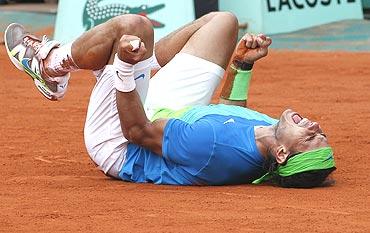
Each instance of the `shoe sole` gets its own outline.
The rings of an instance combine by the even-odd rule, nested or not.
[[[26,70],[23,64],[14,57],[9,48],[8,44],[7,35],[13,27],[20,27],[25,33],[25,30],[23,26],[19,24],[15,23],[11,23],[6,29],[4,35],[4,40],[7,53],[10,60],[17,69],[24,72],[33,80],[36,87],[39,91],[45,98],[49,100],[56,101],[56,97],[53,96],[51,91],[46,88],[45,89],[45,84],[37,78],[35,77]]]
[[[12,27],[17,26],[21,27],[23,29],[25,28],[21,25],[16,23],[11,23],[6,29],[4,35],[4,39],[5,45],[7,52],[8,56],[13,64],[18,69],[22,71],[24,71],[24,66],[15,58],[13,56],[8,46],[7,36],[6,36],[9,31]]]

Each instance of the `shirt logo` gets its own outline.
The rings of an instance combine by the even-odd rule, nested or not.
[[[235,120],[232,118],[229,119],[222,124],[235,123]]]

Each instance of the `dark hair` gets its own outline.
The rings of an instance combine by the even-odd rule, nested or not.
[[[327,182],[326,183],[328,175],[336,169],[337,168],[333,167],[332,168],[317,170],[313,170],[299,173],[289,176],[284,177],[278,175],[274,175],[272,179],[272,182],[281,187],[288,188],[310,188],[326,186],[330,185],[334,182],[332,180]]]
[[[281,176],[277,174],[271,173],[274,174],[268,182],[285,188],[310,188],[326,186],[332,185],[334,182],[334,180],[327,180],[328,175],[337,169],[335,167],[326,169],[314,170],[299,173],[289,176]],[[273,156],[268,156],[268,158],[265,162],[264,168],[269,172],[272,172],[276,170],[278,166],[278,164]],[[294,156],[290,156],[287,160]],[[281,165],[284,166],[286,162]]]

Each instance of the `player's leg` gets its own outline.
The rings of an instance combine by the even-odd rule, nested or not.
[[[132,25],[126,25],[127,21],[110,22],[117,25],[116,30],[120,28],[121,32],[117,34],[117,39],[112,43],[107,43],[104,48],[98,47],[90,51],[89,46],[93,46],[100,43],[104,44],[104,40],[99,37],[90,41],[89,36],[85,34],[81,39],[76,51],[87,50],[90,54],[86,56],[82,53],[74,53],[78,61],[78,65],[91,69],[98,69],[103,67],[103,69],[94,72],[96,75],[97,81],[91,95],[85,124],[84,135],[86,147],[89,154],[93,161],[98,165],[101,170],[110,175],[117,178],[125,158],[127,146],[128,142],[122,133],[116,100],[115,78],[119,75],[124,66],[117,56],[115,56],[122,35],[134,35],[140,38],[145,44],[147,51],[144,56],[143,60],[135,65],[133,74],[136,79],[137,90],[142,98],[142,101],[145,97],[146,91],[149,80],[150,66],[152,57],[154,40],[153,30],[151,22],[147,19],[141,16],[134,16]],[[108,49],[111,54],[105,54],[105,59],[98,62],[92,67],[90,60],[97,56],[100,51],[102,54],[104,49]],[[127,16],[123,17],[120,19],[127,19]],[[111,35],[116,35],[114,31]],[[139,90],[141,85],[142,91]]]
[[[132,32],[131,35],[137,35],[141,38],[144,37],[148,37],[148,35],[141,35],[143,32],[138,25],[142,24],[143,17],[132,15],[125,15],[116,17],[106,23],[99,25],[87,32],[86,32],[75,41],[73,42],[71,55],[77,66],[81,69],[98,70],[102,68],[107,64],[112,64],[119,40],[123,34],[130,34],[126,32]],[[206,15],[176,30],[158,41],[155,45],[155,52],[159,63],[162,67],[169,62],[185,45],[193,34],[203,26],[209,22],[212,18],[219,14],[217,11]],[[144,43],[147,47],[147,51],[152,50],[147,41],[143,40]],[[50,64],[51,60],[46,60],[47,64]],[[53,54],[58,54],[56,50]],[[51,73],[54,70],[49,69]]]
[[[61,46],[57,41],[47,41],[47,38],[40,39],[26,32],[24,28],[18,24],[13,24],[8,27],[4,36],[7,50],[12,62],[21,70],[23,70],[33,78],[37,87],[42,94],[49,99],[54,100],[61,98],[64,94],[66,90],[69,76],[69,72],[79,69],[99,70],[112,61],[118,42],[122,35],[127,34],[138,35],[144,41],[152,35],[147,35],[148,31],[142,31],[140,25],[147,19],[137,15],[123,15],[110,20],[96,27],[85,33],[72,43]],[[150,58],[152,48],[148,48],[149,53],[146,58]]]
[[[123,16],[116,17],[102,24],[97,26],[81,35],[72,45],[72,54],[75,61],[79,68],[91,70],[99,70],[108,64],[112,64],[114,57],[115,52],[116,54],[118,43],[122,36],[126,34],[139,36],[147,47],[148,53],[144,58],[145,59],[151,56],[153,48],[152,42],[153,38],[153,30],[142,30],[142,26],[147,24],[147,18],[137,15],[121,15]]]
[[[221,12],[214,17],[206,24],[193,35],[185,45],[181,52],[182,52],[201,58],[216,64],[220,66],[225,69],[234,50],[236,45],[237,40],[238,26],[238,22],[236,18],[233,14],[226,12]]]
[[[230,13],[220,12],[214,15],[208,22],[203,25],[190,37],[179,53],[151,79],[148,95],[145,107],[147,112],[151,115],[159,108],[169,108],[174,110],[193,105],[204,105],[209,104],[213,93],[223,76],[225,69],[234,50],[236,44],[238,29],[238,23],[236,17]]]
[[[82,69],[95,70],[101,70],[108,64],[113,64],[114,57],[117,52],[117,48],[121,38],[124,35],[134,35],[139,37],[145,45],[147,50],[142,62],[138,63],[135,67],[135,73],[137,89],[143,102],[145,100],[149,84],[150,74],[150,65],[154,59],[152,56],[153,48],[154,34],[152,26],[147,18],[142,16],[127,14],[116,17],[86,32],[75,41],[72,43],[72,57],[78,67]]]
[[[155,43],[155,52],[159,65],[163,67],[165,65],[178,53],[182,50],[185,45],[189,40],[191,36],[218,14],[220,12],[213,12],[202,16],[202,17],[191,22],[187,24],[172,32]]]

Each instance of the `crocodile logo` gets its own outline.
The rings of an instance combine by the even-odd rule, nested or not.
[[[83,17],[83,25],[86,30],[88,30],[99,24],[103,23],[112,18],[124,14],[138,14],[147,17],[147,15],[157,11],[165,7],[165,4],[160,4],[150,7],[147,5],[143,5],[136,7],[131,7],[127,5],[118,3],[105,4],[101,3],[107,0],[87,0],[84,8]],[[152,23],[154,28],[161,28],[165,26],[163,23],[159,22],[148,17],[149,19]]]

